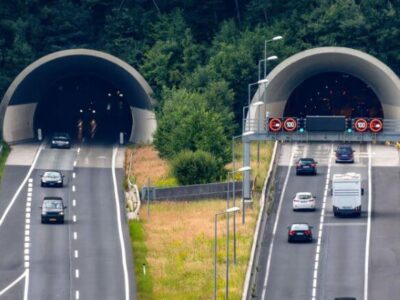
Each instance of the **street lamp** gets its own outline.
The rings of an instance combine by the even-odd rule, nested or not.
[[[258,77],[260,81],[261,75],[261,63],[263,63],[265,67],[267,61],[272,61],[277,59],[279,58],[275,55],[268,57],[259,61],[258,66]],[[266,71],[264,71],[264,77],[266,77]]]
[[[219,215],[221,215],[226,214],[227,220],[230,213],[235,213],[241,209],[238,207],[232,207],[227,209],[223,212],[215,213],[214,224],[214,292],[213,299],[216,300],[217,288],[217,219]],[[226,273],[225,294],[225,299],[228,299],[229,281],[229,231],[227,231],[226,240]]]
[[[267,52],[267,43],[274,41],[280,40],[284,38],[281,36],[276,36],[274,37],[273,38],[269,40],[265,40],[264,45],[264,61],[265,59],[264,68],[264,77],[266,77],[266,68]]]

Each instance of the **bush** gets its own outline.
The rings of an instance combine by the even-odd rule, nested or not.
[[[222,170],[221,164],[210,153],[200,150],[194,152],[186,150],[179,153],[173,161],[172,164],[172,171],[173,175],[177,178],[178,182],[183,185],[196,184],[200,184],[204,183],[215,182],[220,175]]]

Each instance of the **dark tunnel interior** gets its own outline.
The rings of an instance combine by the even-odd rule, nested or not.
[[[42,98],[38,105],[34,119],[35,130],[41,128],[44,136],[50,137],[54,132],[67,132],[76,141],[84,140],[90,142],[115,142],[118,140],[120,131],[125,134],[125,139],[129,139],[129,135],[132,128],[132,118],[129,104],[123,91],[118,89],[110,83],[92,74],[87,74],[83,75],[71,76],[56,81],[42,94]]]
[[[348,118],[363,117],[376,117],[383,118],[383,113],[382,106],[379,99],[370,87],[365,83],[359,79],[348,74],[336,72],[329,72],[316,75],[309,78],[300,84],[291,94],[286,105],[284,112],[284,117],[304,117],[308,115],[343,115]]]

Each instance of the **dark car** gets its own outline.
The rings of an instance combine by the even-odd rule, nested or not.
[[[296,164],[296,175],[307,174],[316,175],[317,173],[317,162],[312,158],[302,158],[298,160]]]
[[[336,150],[336,163],[343,162],[354,163],[354,154],[353,156],[354,151],[351,146],[352,145],[339,145]]]
[[[41,186],[44,187],[62,187],[63,185],[63,181],[64,175],[60,174],[62,173],[58,171],[46,171],[45,173],[41,175]]]
[[[313,238],[312,233],[312,226],[306,223],[295,223],[288,227],[288,241],[289,243],[298,241],[301,242],[312,242]]]
[[[51,148],[65,148],[69,149],[71,146],[71,139],[68,133],[55,133],[52,138],[51,141]]]
[[[52,222],[59,223],[64,223],[64,210],[68,207],[64,206],[63,199],[60,197],[45,197],[43,200],[41,208],[41,223],[48,223]]]

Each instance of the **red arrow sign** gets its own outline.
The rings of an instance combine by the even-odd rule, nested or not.
[[[282,128],[282,121],[278,118],[271,118],[269,121],[269,129],[274,132],[277,132],[281,130]]]
[[[368,123],[366,119],[360,118],[358,119],[356,119],[354,123],[355,130],[358,132],[365,132],[368,128]]]
[[[382,120],[381,120],[377,118],[373,118],[375,119],[371,119],[369,125],[370,130],[375,133],[381,132],[383,129],[383,124]]]

